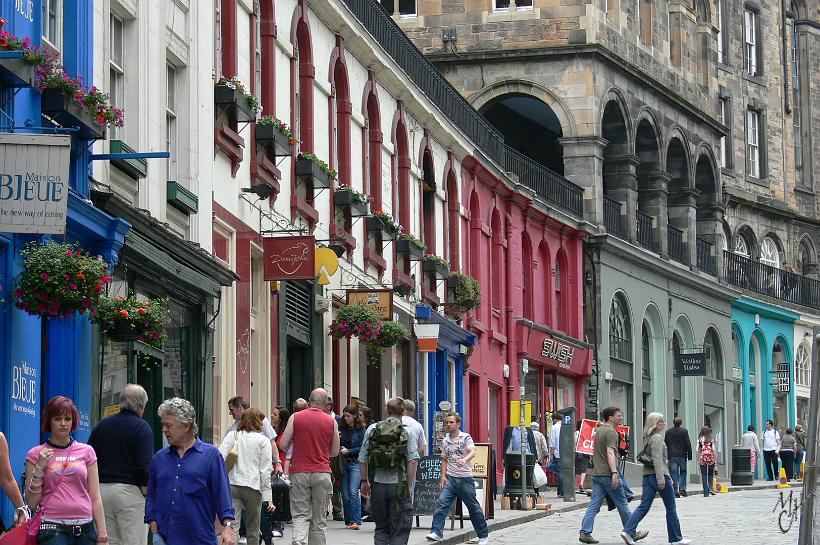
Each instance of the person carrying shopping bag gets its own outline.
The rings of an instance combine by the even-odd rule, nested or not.
[[[796,456],[798,439],[795,436],[791,427],[787,427],[783,436],[782,436],[779,454],[786,476],[787,480],[791,481],[794,477],[794,468]]]
[[[713,478],[716,473],[716,460],[714,446],[714,441],[712,437],[712,429],[708,426],[702,426],[698,440],[698,462],[700,466],[704,495],[705,498],[716,493],[712,490]]]
[[[661,496],[666,510],[666,519],[668,538],[669,543],[676,545],[689,545],[692,541],[682,537],[679,519],[677,515],[674,484],[669,471],[667,446],[661,436],[665,426],[665,421],[662,413],[652,412],[647,416],[644,429],[645,445],[644,449],[637,457],[638,461],[643,463],[643,487],[641,503],[629,519],[620,535],[627,545],[635,545],[638,525],[649,511],[657,493]]]

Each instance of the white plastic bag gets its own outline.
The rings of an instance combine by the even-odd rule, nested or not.
[[[547,478],[546,474],[540,464],[535,464],[534,469],[533,475],[534,485],[535,488],[540,488],[543,486],[547,485]]]

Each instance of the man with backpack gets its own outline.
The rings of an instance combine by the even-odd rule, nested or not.
[[[385,420],[370,425],[366,431],[359,455],[359,460],[362,478],[361,483],[361,495],[371,497],[372,514],[375,521],[374,544],[379,545],[406,545],[412,528],[413,507],[412,494],[412,485],[415,479],[416,469],[419,456],[416,437],[401,423],[405,408],[403,398],[395,397],[387,401],[386,408],[388,416]]]
[[[457,498],[467,507],[472,525],[478,536],[469,543],[488,544],[488,526],[481,507],[476,497],[472,460],[477,452],[472,438],[468,433],[460,431],[461,417],[456,413],[450,413],[446,418],[444,425],[446,434],[442,442],[442,462],[440,487],[441,491],[432,524],[431,533],[426,536],[429,541],[443,541],[443,530],[446,517],[452,503]]]

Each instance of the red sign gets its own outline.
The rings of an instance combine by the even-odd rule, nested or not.
[[[578,435],[578,439],[575,450],[579,453],[589,455],[593,455],[595,437],[597,428],[602,425],[599,421],[585,419],[581,421],[581,426]],[[629,426],[617,426],[616,428],[621,438],[619,442],[619,448],[625,448],[624,443],[624,438],[629,436]]]
[[[268,237],[263,239],[264,257],[264,280],[294,280],[315,279],[316,275],[315,264],[315,236],[297,236],[295,237]]]
[[[568,374],[582,376],[591,374],[591,349],[581,347],[549,334],[535,329],[530,329],[523,325],[520,325],[519,335],[523,336],[522,341],[527,342],[527,357],[534,361],[541,363],[550,367],[563,370]]]

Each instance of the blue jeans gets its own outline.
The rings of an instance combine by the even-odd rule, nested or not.
[[[631,489],[627,480],[622,470],[619,472],[620,482],[620,488],[623,490],[625,498],[632,498],[635,494]]]
[[[665,488],[661,491],[655,474],[643,475],[643,487],[641,503],[625,525],[623,531],[633,537],[637,531],[637,526],[649,511],[657,492],[662,497],[666,511],[666,520],[669,544],[682,540],[680,524],[676,511],[675,496],[672,479],[668,476],[664,476]]]
[[[617,508],[622,522],[625,526],[631,515],[627,502],[623,487],[619,486],[616,490],[612,488],[611,480],[611,476],[592,476],[592,493],[591,500],[582,523],[581,534],[591,535],[593,530],[594,521],[606,496],[613,501]]]
[[[467,507],[474,530],[479,538],[488,538],[488,527],[481,506],[476,498],[474,479],[470,477],[459,477],[447,476],[446,484],[440,493],[436,510],[434,514],[431,531],[443,537],[444,524],[451,505],[456,497]]]
[[[798,449],[796,453],[794,465],[794,470],[793,474],[795,478],[802,478],[801,466],[805,453],[804,449]]]
[[[669,468],[674,486],[674,492],[678,493],[686,490],[687,476],[687,460],[683,457],[675,457],[669,459]]]
[[[561,459],[557,457],[553,459],[557,470],[558,482],[557,493],[559,496],[563,495],[563,475]]]
[[[59,525],[56,530],[53,525],[44,521],[36,539],[38,545],[95,545],[97,540],[97,533],[93,522],[82,526],[83,530],[81,535],[77,536],[72,535],[71,529]]]
[[[360,467],[358,462],[347,462],[345,475],[342,477],[341,488],[343,503],[345,524],[361,523],[361,507],[360,492],[361,476]]]
[[[709,496],[712,491],[712,484],[714,472],[714,465],[700,465],[700,468],[703,485],[704,496]]]

